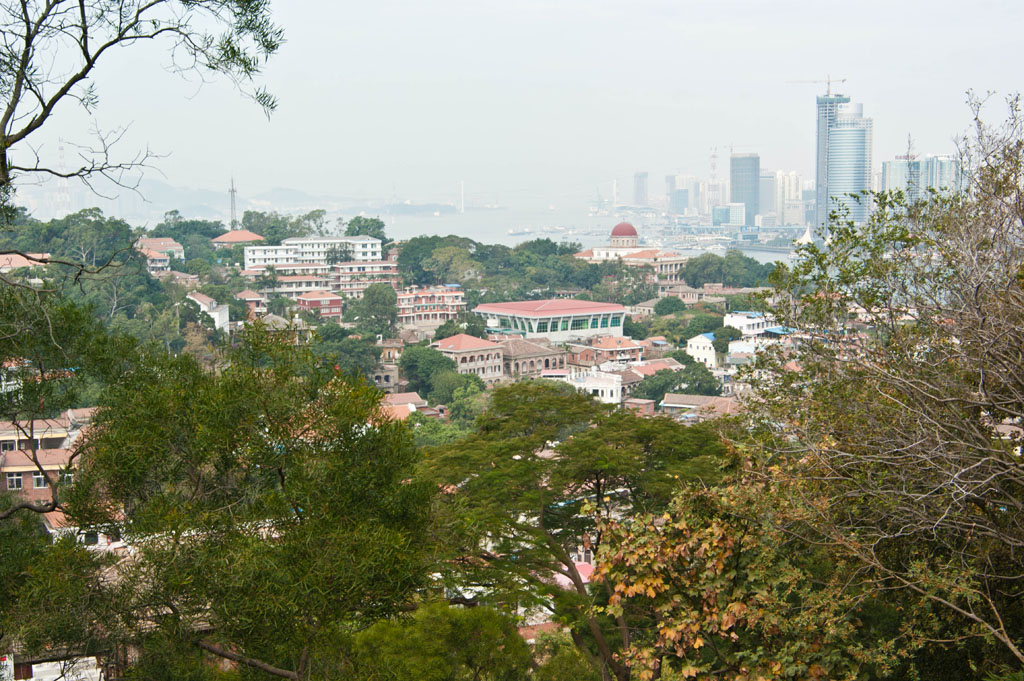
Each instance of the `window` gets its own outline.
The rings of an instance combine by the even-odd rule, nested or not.
[[[18,490],[22,489],[22,477],[20,473],[7,473],[6,480],[6,485],[8,490]]]
[[[82,542],[86,545],[98,545],[98,533],[94,531],[87,531],[82,536]]]
[[[595,317],[591,319],[590,324],[590,328],[598,328],[599,321],[597,317]]]
[[[45,488],[47,485],[47,480],[45,474],[37,470],[33,472],[33,488],[38,489]]]
[[[537,323],[537,333],[546,333],[548,330],[548,321],[542,321]]]
[[[61,484],[66,485],[72,485],[74,476],[73,473],[74,472],[67,471],[60,473],[60,480]]]
[[[611,326],[616,327],[617,327],[621,326],[622,318],[619,316],[613,316],[611,322]]]
[[[608,326],[608,317],[606,316],[601,316],[600,328],[607,328]]]
[[[569,326],[569,320],[565,319],[563,319],[562,321],[561,319],[560,331],[564,331],[568,330]]]
[[[572,319],[571,326],[571,330],[579,330],[587,328],[587,320],[584,318],[576,318]]]
[[[8,440],[0,442],[0,451],[13,451],[16,447],[16,441],[11,440]]]

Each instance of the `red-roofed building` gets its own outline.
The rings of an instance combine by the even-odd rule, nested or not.
[[[40,267],[44,265],[39,260],[47,260],[52,256],[48,253],[27,253],[23,255],[18,253],[0,254],[0,273],[6,273],[13,270],[26,267]]]
[[[428,288],[414,286],[406,288],[397,294],[398,319],[399,325],[435,329],[446,321],[455,318],[466,309],[463,290],[458,286],[451,285]]]
[[[672,251],[640,247],[637,231],[630,223],[623,222],[616,225],[611,232],[608,247],[596,247],[576,253],[575,257],[590,263],[599,263],[613,261],[619,261],[626,266],[651,266],[658,280],[670,283],[680,281],[679,272],[688,258]]]
[[[481,304],[473,311],[484,318],[489,328],[495,330],[501,329],[517,333],[526,338],[548,338],[557,343],[603,335],[621,333],[626,311],[622,305],[572,299],[550,299],[546,300]]]
[[[311,312],[319,312],[320,316],[327,319],[340,318],[343,313],[343,309],[344,299],[336,294],[329,291],[311,291],[299,295],[297,299],[297,305],[300,310],[305,310]]]
[[[643,346],[638,342],[622,336],[602,336],[591,339],[588,345],[572,344],[568,347],[571,353],[570,363],[579,366],[593,366],[609,362],[627,363],[640,361],[643,357]]]
[[[248,230],[242,229],[238,229],[229,231],[211,240],[215,248],[229,248],[238,245],[246,245],[258,243],[264,241],[264,237]]]
[[[435,342],[430,345],[454,361],[460,374],[474,374],[480,377],[486,384],[493,384],[501,381],[503,376],[503,347],[496,343],[465,334],[458,334]]]

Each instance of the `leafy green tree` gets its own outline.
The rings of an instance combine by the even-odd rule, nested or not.
[[[426,580],[429,565],[423,552],[430,488],[409,478],[416,453],[408,428],[385,417],[379,405],[380,393],[369,384],[321,371],[313,354],[256,324],[244,331],[219,372],[205,371],[192,357],[147,354],[107,392],[108,404],[94,416],[94,425],[81,444],[81,465],[65,509],[78,527],[116,532],[132,545],[131,559],[110,564],[111,555],[93,554],[80,545],[57,543],[30,570],[12,611],[20,616],[3,627],[33,651],[61,642],[64,646],[91,643],[118,652],[130,645],[142,658],[166,655],[197,662],[190,674],[201,675],[203,656],[230,660],[245,669],[291,679],[339,677],[352,632],[405,609]]]
[[[472,432],[472,428],[465,428],[449,421],[444,421],[440,419],[427,417],[416,411],[405,421],[413,430],[414,441],[417,447],[434,447],[444,445],[460,439]]]
[[[517,681],[526,677],[531,663],[530,649],[519,635],[512,619],[489,607],[457,608],[442,604],[430,604],[419,608],[409,620],[381,622],[356,635],[354,647],[354,677],[358,679],[388,678],[397,681]]]
[[[723,326],[713,330],[714,338],[712,343],[716,352],[720,354],[724,354],[728,352],[728,346],[731,341],[743,339],[742,331],[734,327],[728,326]]]
[[[462,388],[469,388],[470,394],[484,392],[485,385],[481,378],[473,374],[461,374],[453,370],[437,372],[430,377],[430,392],[427,398],[431,404],[438,404],[451,405],[455,392]]]
[[[682,370],[677,372],[670,369],[663,369],[641,381],[634,389],[633,395],[645,399],[650,399],[660,404],[667,392],[683,392],[689,394],[716,396],[721,394],[721,385],[704,365],[694,362],[691,357],[691,363]]]
[[[669,315],[686,309],[686,305],[681,299],[676,296],[669,296],[659,300],[654,307],[654,313],[660,316]]]
[[[379,362],[381,351],[371,338],[353,338],[348,330],[331,321],[319,325],[311,347],[314,353],[339,371],[345,373],[357,372],[364,377],[371,376]]]
[[[265,237],[265,245],[278,245],[286,238],[310,236],[316,232],[319,223],[308,214],[294,219],[276,212],[247,211],[243,213],[241,223],[243,228]]]
[[[498,388],[492,392],[490,406],[477,420],[477,432],[462,440],[427,452],[422,474],[433,484],[450,485],[458,491],[444,499],[455,536],[445,543],[453,554],[445,569],[457,571],[450,583],[464,586],[486,585],[487,598],[547,610],[552,618],[570,625],[577,645],[591,655],[595,664],[625,681],[629,671],[614,657],[629,641],[622,638],[631,623],[605,619],[594,606],[609,595],[600,589],[593,593],[582,580],[573,556],[585,545],[599,552],[601,543],[595,518],[580,511],[587,499],[596,500],[599,515],[626,515],[665,507],[678,480],[716,480],[724,448],[716,435],[706,428],[686,427],[665,418],[641,419],[630,413],[614,413],[568,386],[540,380]],[[569,584],[567,589],[557,586],[552,577],[560,574]]]
[[[431,393],[434,376],[447,372],[455,372],[457,368],[456,363],[434,348],[418,345],[405,348],[399,360],[399,367],[402,374],[408,381],[410,390],[418,393],[423,396]]]
[[[357,236],[364,235],[382,240],[382,245],[388,245],[391,241],[386,235],[384,221],[378,218],[370,218],[362,216],[356,216],[343,223],[346,236]]]
[[[367,287],[361,298],[350,304],[345,313],[346,321],[355,322],[360,332],[372,336],[380,335],[386,338],[393,337],[397,324],[398,315],[397,302],[397,294],[391,284],[377,283]]]
[[[455,319],[448,319],[436,329],[434,336],[434,341],[441,340],[459,334],[464,334],[480,338],[486,338],[487,332],[486,326],[484,320],[478,315],[470,313],[462,313]]]
[[[325,255],[325,260],[326,264],[331,265],[342,262],[349,262],[353,258],[351,246],[348,244],[344,244],[340,245],[334,245],[329,249]]]
[[[294,301],[283,296],[278,295],[271,298],[267,304],[267,309],[269,313],[285,318],[289,318],[290,312],[294,305]]]

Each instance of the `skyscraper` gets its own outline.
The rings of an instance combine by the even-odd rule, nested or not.
[[[648,207],[648,172],[636,172],[634,175],[634,190],[633,205],[639,207]]]
[[[777,214],[779,211],[779,184],[778,179],[781,174],[775,171],[761,170],[760,173],[759,196],[759,213],[762,215]]]
[[[670,202],[673,194],[677,188],[677,176],[673,174],[665,175],[665,191],[666,201]]]
[[[815,227],[825,224],[830,210],[828,198],[829,194],[827,177],[829,157],[829,136],[830,130],[833,125],[840,105],[850,101],[849,96],[829,94],[817,97],[817,122],[816,165]]]
[[[960,178],[959,161],[950,155],[927,155],[922,158],[912,155],[900,155],[895,160],[883,162],[881,189],[887,191],[902,190],[910,203],[928,198],[930,189],[941,192],[954,191],[959,190]]]
[[[754,227],[754,218],[759,212],[760,176],[760,160],[758,154],[732,154],[730,158],[730,202],[734,204],[742,203],[745,207],[745,212],[743,225]]]
[[[872,189],[873,120],[863,116],[862,104],[844,103],[839,105],[828,133],[827,171],[826,175],[827,189],[826,220],[829,211],[844,205],[848,212],[847,218],[858,224],[866,222],[871,210],[870,196],[861,194]],[[822,207],[818,206],[819,216]]]

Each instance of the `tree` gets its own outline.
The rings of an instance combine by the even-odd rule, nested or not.
[[[410,390],[417,392],[422,396],[430,393],[434,376],[446,372],[455,372],[457,368],[456,363],[435,349],[420,345],[405,348],[399,360],[399,367],[403,376],[408,380]]]
[[[486,338],[487,330],[483,318],[478,315],[469,313],[462,313],[457,318],[447,320],[436,329],[434,336],[434,341],[441,340],[459,334],[464,334],[480,338]]]
[[[380,239],[383,246],[388,244],[392,241],[385,235],[385,224],[380,218],[369,218],[362,216],[356,216],[344,223],[346,236],[358,236],[363,235],[375,238]]]
[[[271,22],[268,3],[246,0],[188,2],[185,6],[171,0],[118,0],[112,3],[105,0],[55,0],[44,3],[12,3],[0,8],[0,21],[5,39],[0,47],[0,82],[4,82],[4,100],[0,117],[0,204],[7,209],[17,175],[76,177],[89,184],[102,177],[122,186],[134,186],[124,172],[145,164],[150,158],[148,151],[122,160],[114,159],[112,147],[123,134],[123,129],[97,134],[96,143],[75,145],[84,162],[79,166],[63,170],[52,159],[43,159],[30,146],[37,133],[72,102],[77,102],[90,114],[98,100],[92,81],[96,69],[121,48],[151,41],[167,43],[176,67],[186,71],[210,71],[224,74],[235,83],[248,84],[258,75],[264,59],[275,52],[283,40],[281,30]],[[265,90],[257,89],[248,93],[269,112],[276,102]]]
[[[654,313],[660,316],[669,315],[686,309],[686,305],[681,299],[676,296],[669,296],[658,300],[654,307]]]
[[[663,369],[644,379],[634,388],[633,395],[640,398],[653,400],[659,405],[663,400],[666,393],[678,390],[688,394],[716,396],[721,394],[721,386],[719,382],[704,365],[694,362],[691,357],[691,362],[680,371],[674,371],[670,369]]]
[[[362,297],[350,305],[345,314],[346,321],[356,322],[359,332],[373,336],[379,335],[387,338],[393,336],[397,325],[398,310],[397,305],[397,295],[394,289],[390,284],[379,283],[368,286],[364,292]]]
[[[823,559],[824,550],[810,543],[793,547],[791,538],[764,518],[780,517],[780,499],[766,497],[764,484],[734,485],[716,489],[684,488],[661,516],[650,514],[621,520],[609,517],[600,524],[607,545],[596,577],[613,591],[607,610],[620,617],[636,611],[655,614],[650,626],[636,633],[622,657],[638,679],[673,678],[744,680],[754,678],[795,679],[856,678],[866,663],[891,664],[895,657],[887,639],[861,633],[864,601],[857,592],[842,591],[836,569]]]
[[[353,259],[352,249],[350,244],[342,244],[340,245],[332,245],[325,254],[325,260],[326,264],[331,265],[342,262],[349,262]]]
[[[920,203],[910,203],[900,192],[873,195],[874,212],[867,222],[856,226],[838,212],[826,228],[829,247],[803,246],[791,266],[776,269],[775,313],[781,324],[801,329],[802,340],[796,353],[765,357],[758,418],[779,428],[778,438],[768,437],[769,452],[788,452],[771,465],[782,465],[808,515],[805,531],[821,534],[842,559],[857,563],[883,591],[913,596],[919,606],[959,625],[937,634],[934,620],[919,637],[977,642],[981,649],[971,652],[971,664],[988,670],[1001,663],[1024,669],[1024,610],[1019,595],[1024,583],[1024,487],[1019,454],[1021,415],[1024,411],[1024,368],[1019,355],[1024,343],[1024,244],[1021,169],[1024,165],[1024,137],[1016,99],[1012,99],[1010,119],[1000,128],[984,124],[976,107],[976,137],[962,141],[966,189],[960,194],[936,193]]]
[[[530,649],[519,635],[512,619],[489,607],[456,608],[443,604],[430,604],[419,608],[409,620],[378,623],[355,636],[354,655],[354,676],[358,679],[388,678],[397,681],[515,681],[526,677],[531,661]]]
[[[430,391],[427,400],[433,404],[442,404],[451,406],[455,393],[461,389],[468,389],[468,393],[463,390],[463,397],[467,397],[473,394],[482,393],[485,389],[485,385],[481,378],[474,374],[461,374],[454,370],[448,370],[434,373],[429,379]]]
[[[255,325],[245,329],[219,372],[207,372],[188,356],[149,355],[107,392],[108,405],[98,412],[82,444],[81,465],[66,508],[70,521],[80,528],[115,531],[133,546],[130,559],[88,551],[80,544],[59,542],[33,565],[13,611],[21,615],[9,631],[31,651],[49,646],[78,651],[84,645],[104,646],[115,660],[131,645],[145,677],[205,677],[209,655],[284,679],[340,677],[350,633],[407,608],[428,575],[424,547],[429,489],[410,477],[416,453],[407,427],[386,417],[380,406],[380,393],[369,384],[321,371],[311,353]],[[166,660],[175,660],[173,673],[159,670]]]
[[[311,348],[315,355],[322,358],[326,363],[343,373],[357,372],[364,377],[371,376],[379,361],[381,351],[371,339],[353,338],[350,331],[332,322],[326,322],[318,326]]]
[[[728,348],[730,341],[739,340],[743,338],[742,331],[734,327],[728,326],[723,326],[715,329],[713,333],[714,339],[712,343],[716,353],[725,354],[728,352]]]
[[[606,670],[625,681],[629,673],[615,655],[628,644],[631,622],[603,617],[595,606],[608,599],[608,592],[588,589],[573,557],[584,547],[599,552],[602,541],[595,517],[580,512],[586,500],[595,500],[600,518],[663,508],[680,479],[715,481],[724,449],[718,437],[704,426],[688,428],[666,418],[644,419],[622,412],[615,413],[563,384],[534,381],[494,389],[489,408],[478,418],[476,434],[428,452],[421,471],[428,481],[454,491],[445,497],[445,524],[455,536],[444,542],[450,552],[443,569],[454,573],[446,583],[496,602],[517,601],[523,608],[535,608],[570,627],[575,644],[597,669]],[[556,575],[567,587],[557,586]]]

